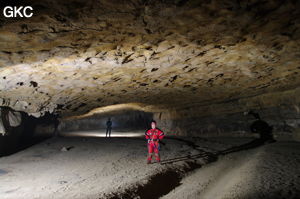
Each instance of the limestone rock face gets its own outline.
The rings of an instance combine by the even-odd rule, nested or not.
[[[0,119],[0,133],[2,136],[6,134],[6,133],[2,119]],[[0,118],[2,118],[2,114],[0,110]],[[1,110],[1,109],[0,109]]]
[[[20,112],[9,111],[8,114],[8,119],[10,126],[15,127],[19,126],[21,124],[22,120],[22,116]]]
[[[10,108],[4,107],[0,107],[0,157],[4,155],[9,155],[41,141],[45,138],[48,138],[53,135],[57,118],[54,116],[48,113],[42,117],[37,118],[29,116],[25,113],[15,111]]]
[[[141,103],[141,107],[157,113],[158,118],[164,117],[175,122],[179,118],[224,117],[229,114],[240,114],[247,109],[270,109],[280,106],[286,106],[293,110],[294,119],[299,118],[300,27],[300,5],[298,1],[282,1],[278,0],[266,1],[253,0],[249,1],[219,0],[198,1],[194,0],[181,0],[154,1],[134,0],[129,1],[113,0],[76,0],[68,2],[56,0],[33,1],[29,0],[25,3],[34,7],[34,16],[30,18],[7,19],[2,17],[0,23],[0,106],[8,106],[16,110],[26,112],[37,117],[49,112],[56,112],[66,116],[70,116],[85,113],[97,107],[126,103]]]
[[[61,121],[59,125],[59,129],[61,132],[74,131],[84,131],[95,130],[99,132],[105,132],[106,128],[107,128],[106,123],[110,117],[112,124],[112,128],[113,132],[116,131],[144,131],[149,128],[149,124],[153,118],[153,114],[135,110],[128,110],[124,110],[110,111],[109,113],[105,112],[92,115],[81,118],[69,118]]]

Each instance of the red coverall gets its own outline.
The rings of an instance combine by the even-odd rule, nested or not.
[[[148,156],[147,160],[149,164],[150,163],[152,159],[152,154],[154,151],[157,162],[160,162],[159,149],[159,140],[163,139],[164,135],[163,131],[160,130],[156,128],[155,129],[151,129],[147,131],[146,130],[145,136],[148,141]]]

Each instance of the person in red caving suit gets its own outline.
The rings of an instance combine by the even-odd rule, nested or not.
[[[151,164],[153,152],[154,152],[155,156],[157,162],[160,162],[159,150],[160,146],[159,145],[159,141],[163,139],[164,135],[164,132],[157,128],[156,127],[156,123],[157,122],[153,121],[151,123],[151,129],[147,130],[145,133],[145,137],[148,141],[148,151],[147,164]]]

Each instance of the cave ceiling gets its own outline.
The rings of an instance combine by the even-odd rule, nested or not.
[[[191,103],[202,105],[209,103],[217,103],[260,95],[266,93],[279,92],[299,87],[300,57],[300,7],[298,1],[230,1],[211,0],[151,1],[133,0],[129,1],[113,0],[84,1],[78,0],[70,1],[44,0],[42,1],[25,1],[34,7],[34,16],[30,18],[8,19],[2,17],[0,23],[0,106],[6,106],[38,116],[48,111],[69,115],[81,114],[97,107],[126,103],[138,103],[165,108],[178,107]]]

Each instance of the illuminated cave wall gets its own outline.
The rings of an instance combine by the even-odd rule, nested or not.
[[[149,128],[150,123],[153,118],[153,114],[141,111],[135,110],[123,110],[121,111],[113,111],[109,113],[103,114],[97,114],[87,117],[68,120],[62,120],[59,127],[59,131],[71,131],[94,130],[98,130],[102,132],[105,131],[108,118],[111,118],[113,131],[133,131],[140,130],[144,131]]]

